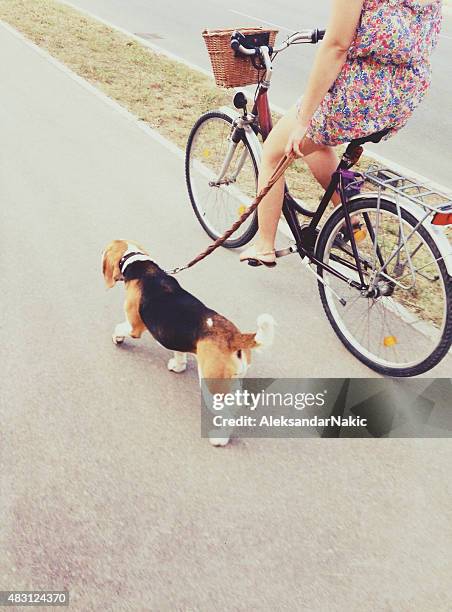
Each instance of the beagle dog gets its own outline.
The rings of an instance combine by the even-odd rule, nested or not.
[[[113,335],[113,342],[120,345],[127,336],[138,339],[147,330],[164,347],[175,352],[168,364],[168,370],[178,373],[185,371],[187,363],[187,353],[196,354],[199,378],[222,380],[243,377],[251,362],[251,349],[272,345],[274,332],[274,319],[269,315],[259,315],[257,322],[257,331],[253,333],[243,333],[230,321],[205,305],[199,300],[181,287],[177,280],[162,270],[142,247],[136,243],[123,240],[114,240],[107,247],[102,256],[102,268],[107,288],[113,287],[117,281],[124,281],[126,291],[125,308],[126,320],[116,326]]]

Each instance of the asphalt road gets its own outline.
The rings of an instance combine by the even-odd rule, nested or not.
[[[153,0],[71,0],[72,4],[136,34],[199,66],[210,70],[210,63],[201,35],[203,28],[230,27],[269,23],[280,27],[279,41],[293,30],[315,27],[324,27],[328,18],[328,3],[305,0],[286,0],[276,3],[269,0],[252,0],[245,4],[238,0],[231,0],[226,4],[220,0],[181,2],[177,0],[158,2]],[[452,97],[452,81],[450,77],[450,58],[452,54],[452,14],[449,8],[444,16],[443,29],[439,45],[433,58],[433,83],[429,94],[402,132],[389,141],[369,148],[387,158],[451,189],[452,187],[450,144],[452,140],[452,116],[449,110]],[[280,55],[275,66],[273,83],[270,97],[273,103],[288,109],[299,97],[305,86],[315,50],[314,46],[305,45],[292,48]]]
[[[7,61],[0,64],[0,130],[2,143],[0,157],[0,271],[3,289],[0,314],[1,395],[0,400],[0,589],[71,589],[72,609],[78,611],[305,610],[310,612],[380,610],[438,612],[449,610],[451,530],[449,483],[452,449],[448,440],[239,440],[224,450],[213,449],[200,435],[197,376],[193,362],[183,376],[166,371],[167,352],[148,339],[116,348],[109,339],[114,326],[122,317],[123,287],[105,292],[100,271],[100,252],[111,238],[127,236],[145,243],[163,267],[183,262],[206,242],[189,209],[183,183],[181,160],[34,50],[0,26],[0,44]],[[184,285],[244,328],[252,328],[258,312],[270,311],[280,323],[274,349],[258,358],[252,373],[257,376],[370,376],[369,372],[342,349],[325,322],[312,281],[289,259],[277,275],[238,266],[235,254],[222,251],[183,276]]]

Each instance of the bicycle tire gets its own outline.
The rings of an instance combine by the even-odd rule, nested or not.
[[[187,143],[185,157],[185,173],[187,189],[192,207],[199,222],[210,238],[214,240],[218,239],[229,227],[221,228],[221,231],[216,230],[213,224],[208,221],[202,207],[202,203],[197,201],[196,194],[196,189],[193,188],[191,172],[191,153],[198,133],[208,121],[217,120],[226,122],[228,126],[232,126],[232,119],[227,115],[219,111],[211,111],[202,115],[195,123],[190,133]],[[248,243],[254,236],[258,230],[257,211],[251,217],[251,221],[243,226],[245,231],[240,232],[241,228],[238,229],[236,233],[222,245],[227,248],[236,248],[241,247]],[[258,169],[258,165],[251,148],[244,137],[242,141],[247,150],[251,160],[255,181],[257,186]],[[232,220],[229,226],[233,224]]]
[[[356,358],[374,371],[385,376],[400,377],[411,377],[420,375],[432,369],[444,358],[449,351],[452,343],[452,278],[448,273],[440,252],[433,239],[424,227],[420,226],[417,231],[437,262],[438,269],[441,275],[441,280],[444,284],[445,306],[446,316],[440,341],[431,353],[418,363],[401,367],[394,367],[382,364],[368,357],[354,344],[344,334],[330,307],[330,303],[324,286],[319,280],[318,287],[322,304],[331,326],[342,343]],[[316,257],[323,263],[327,246],[333,239],[332,234],[337,230],[338,224],[342,224],[344,220],[343,207],[338,207],[327,220],[319,236],[316,247]],[[366,210],[373,209],[377,210],[378,200],[361,198],[350,203],[349,210],[350,214],[358,215]],[[398,210],[392,201],[380,199],[380,209],[396,215]],[[414,228],[418,223],[414,216],[402,208],[402,220]],[[324,273],[323,269],[318,265],[318,274],[323,277]]]

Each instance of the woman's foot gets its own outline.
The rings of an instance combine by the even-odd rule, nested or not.
[[[262,249],[257,247],[257,245],[252,245],[245,251],[240,255],[240,262],[246,262],[252,266],[258,266],[263,265],[267,267],[276,267],[276,258],[274,249]]]

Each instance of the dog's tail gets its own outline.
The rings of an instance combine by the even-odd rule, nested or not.
[[[237,338],[237,350],[242,349],[267,348],[272,345],[274,338],[274,332],[275,322],[272,316],[268,314],[261,314],[257,320],[257,331],[254,333],[248,333],[240,334],[239,338]]]
[[[270,347],[273,343],[274,339],[274,335],[275,321],[271,315],[267,314],[260,314],[257,320],[257,331],[255,335],[255,340],[258,347],[266,348]]]

